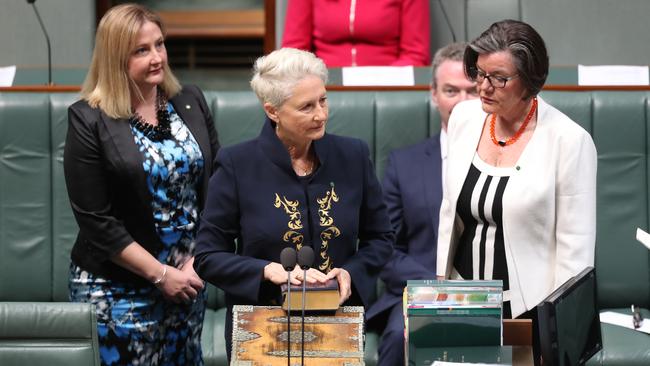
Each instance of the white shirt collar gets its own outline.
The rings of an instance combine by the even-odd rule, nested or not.
[[[448,148],[447,146],[448,142],[447,141],[447,134],[445,130],[441,130],[440,133],[440,142],[441,154],[441,158],[444,162],[445,159],[446,161]]]

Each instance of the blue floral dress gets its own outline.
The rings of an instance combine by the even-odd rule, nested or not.
[[[205,309],[206,291],[201,292],[196,300],[189,304],[176,304],[165,300],[161,292],[152,285],[144,287],[106,279],[83,270],[72,262],[70,270],[70,301],[93,303],[97,308],[98,333],[101,365],[203,365],[200,340]],[[148,189],[152,197],[151,207],[157,232],[164,246],[157,259],[162,263],[177,268],[193,255],[198,222],[197,187],[202,178],[204,161],[198,144],[171,104],[167,103],[172,137],[158,141],[152,139],[132,125],[131,129],[136,143],[144,158],[143,167],[146,173]]]

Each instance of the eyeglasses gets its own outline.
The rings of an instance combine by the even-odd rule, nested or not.
[[[512,76],[508,77],[498,76],[488,74],[483,71],[479,69],[476,69],[475,73],[474,81],[480,86],[485,79],[487,79],[490,85],[495,88],[504,88],[507,82],[519,76],[516,74]]]

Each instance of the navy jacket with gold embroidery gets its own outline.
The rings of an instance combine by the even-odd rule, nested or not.
[[[225,290],[228,307],[237,304],[269,305],[279,298],[279,287],[263,280],[263,269],[269,262],[280,262],[280,252],[287,246],[311,245],[315,253],[315,267],[324,272],[337,267],[346,269],[351,274],[353,297],[367,306],[373,292],[377,275],[392,253],[393,233],[382,198],[381,189],[372,166],[367,145],[361,140],[327,134],[312,143],[321,165],[304,184],[293,170],[288,152],[274,132],[274,123],[267,119],[259,136],[255,139],[220,150],[217,159],[217,169],[209,183],[207,200],[199,231],[194,265],[201,278]]]

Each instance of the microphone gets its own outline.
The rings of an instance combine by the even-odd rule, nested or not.
[[[291,292],[290,273],[296,265],[297,259],[297,254],[295,249],[290,247],[286,247],[281,251],[280,258],[281,264],[287,272],[287,365],[291,366],[291,317]]]
[[[49,36],[47,32],[43,22],[37,9],[35,5],[35,0],[26,0],[28,4],[31,4],[37,17],[39,23],[41,27],[45,37],[47,45],[48,57],[48,85],[52,85],[52,71],[51,50],[51,46]]]
[[[306,286],[306,273],[308,269],[312,266],[314,259],[314,253],[313,249],[309,246],[302,246],[298,254],[298,264],[303,271],[302,291],[301,320],[301,327],[302,331],[301,342],[301,364],[304,366],[304,330],[305,308]]]

